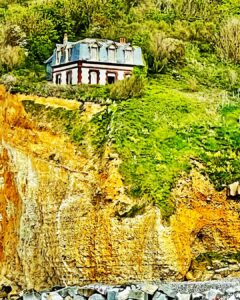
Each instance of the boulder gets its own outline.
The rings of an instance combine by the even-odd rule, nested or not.
[[[36,292],[26,292],[28,293],[24,293],[23,296],[23,300],[40,300],[41,298],[40,294]]]
[[[178,300],[190,300],[191,295],[189,294],[185,294],[177,293],[176,298]]]
[[[73,299],[76,300],[86,300],[86,298],[82,296],[78,295],[74,295]]]
[[[70,287],[67,288],[68,295],[72,297],[73,298],[76,294],[77,296],[78,291],[78,287],[74,286]]]
[[[160,292],[156,292],[154,295],[152,300],[168,300],[167,296],[164,294]]]
[[[152,295],[157,291],[158,287],[157,285],[149,284],[144,284],[139,286],[140,290],[150,295]]]
[[[57,293],[64,298],[68,296],[69,295],[68,290],[68,288],[66,287],[67,288],[63,288],[59,290],[57,290]]]
[[[204,298],[204,296],[202,294],[198,293],[194,293],[191,295],[192,299],[193,300],[200,300]]]
[[[129,297],[129,293],[131,289],[129,289],[131,288],[127,286],[125,290],[122,291],[117,294],[117,300],[127,300]]]
[[[47,296],[47,300],[63,300],[63,297],[61,296],[56,292],[50,292]]]
[[[236,300],[235,296],[233,295],[228,298],[226,299],[231,300]]]
[[[142,291],[136,289],[134,290],[130,290],[129,293],[128,297],[129,299],[140,300],[145,300],[145,293]]]
[[[88,298],[88,297],[92,296],[95,292],[93,289],[85,288],[80,288],[77,290],[77,294]]]
[[[226,292],[228,294],[233,294],[239,292],[240,292],[240,286],[235,286],[237,287],[232,287],[227,289]]]
[[[107,300],[117,300],[117,292],[113,290],[111,290],[107,292]]]
[[[234,295],[236,299],[240,299],[240,293],[238,292],[239,293],[235,293],[235,295]]]
[[[106,299],[103,295],[95,293],[96,294],[91,295],[88,300],[106,300]]]
[[[211,289],[208,291],[204,292],[205,296],[206,296],[207,300],[216,300],[214,299],[219,298],[224,295],[220,290],[215,289]]]
[[[48,296],[48,294],[44,292],[42,293],[41,294],[41,300],[47,300]]]
[[[174,299],[176,296],[177,292],[174,290],[170,288],[162,288],[161,291],[170,298]]]

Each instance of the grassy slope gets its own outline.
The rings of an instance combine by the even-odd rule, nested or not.
[[[171,203],[169,195],[178,177],[192,168],[192,161],[197,160],[202,162],[206,168],[202,171],[208,175],[217,188],[221,189],[223,184],[228,184],[235,180],[239,179],[239,172],[240,162],[238,158],[240,143],[238,116],[240,115],[240,104],[238,99],[231,99],[229,103],[225,104],[221,96],[221,90],[203,90],[197,93],[191,93],[186,90],[186,83],[178,82],[167,76],[163,76],[150,82],[145,97],[138,99],[132,99],[110,107],[110,122],[108,128],[105,124],[106,133],[109,141],[119,154],[122,160],[121,171],[130,194],[137,197],[142,197],[159,205],[165,217],[171,215],[174,209],[174,203]],[[97,124],[104,132],[102,124],[103,114]]]
[[[205,168],[201,170],[210,177],[216,188],[220,190],[224,184],[228,184],[239,178],[240,161],[238,157],[240,148],[239,122],[240,110],[240,102],[238,98],[230,98],[226,101],[222,96],[222,91],[218,89],[211,90],[201,86],[198,92],[190,92],[189,85],[182,79],[178,81],[167,75],[163,75],[149,81],[145,96],[141,98],[132,99],[108,105],[104,111],[95,115],[88,125],[81,120],[81,111],[66,111],[60,108],[56,109],[45,108],[40,105],[33,107],[28,103],[27,110],[42,120],[44,115],[47,122],[51,121],[55,124],[61,124],[72,140],[82,147],[86,146],[85,136],[95,146],[96,154],[101,155],[105,145],[109,143],[115,151],[119,153],[122,160],[120,170],[129,193],[134,197],[144,197],[145,201],[153,202],[160,207],[163,214],[166,218],[174,212],[174,205],[171,201],[170,193],[178,178],[190,170],[196,160],[202,162]]]

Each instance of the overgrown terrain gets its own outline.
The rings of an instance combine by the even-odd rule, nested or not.
[[[109,0],[57,0],[19,1],[0,0],[0,65],[1,81],[13,92],[17,92],[47,96],[55,96],[78,100],[82,102],[91,101],[103,105],[103,110],[88,123],[81,122],[81,111],[67,112],[26,104],[26,109],[36,116],[45,117],[63,124],[62,128],[78,146],[83,148],[86,135],[90,138],[97,155],[101,155],[105,146],[109,145],[119,154],[122,161],[120,169],[129,194],[153,202],[160,207],[165,217],[171,215],[174,209],[170,193],[178,178],[188,172],[194,165],[200,168],[202,173],[207,174],[218,190],[239,179],[240,162],[239,158],[240,142],[240,100],[239,96],[240,80],[240,2],[236,0]],[[122,36],[126,36],[128,41],[142,47],[146,64],[145,70],[135,70],[134,78],[105,87],[54,87],[45,81],[44,62],[51,54],[56,43],[61,41],[64,31],[68,33],[69,39],[73,41],[86,37],[96,37],[117,40]]]
[[[94,116],[90,122],[84,122],[81,118],[81,111],[66,111],[62,109],[46,108],[42,105],[37,105],[30,102],[25,103],[26,110],[41,121],[45,118],[49,122],[53,122],[53,128],[57,128],[57,124],[62,126],[59,130],[64,130],[83,151],[86,143],[85,139],[89,137],[97,155],[101,155],[106,145],[113,147],[113,151],[118,152],[122,161],[120,169],[129,193],[134,197],[143,197],[146,202],[153,202],[161,208],[163,214],[166,218],[174,212],[174,204],[171,200],[170,193],[179,178],[190,171],[192,167],[200,168],[201,172],[209,177],[217,189],[221,190],[227,185],[239,179],[239,170],[240,166],[239,153],[240,146],[239,129],[240,104],[238,97],[226,97],[221,90],[204,90],[193,93],[189,92],[187,85],[183,85],[169,77],[162,75],[155,79],[150,80],[144,96],[140,98],[134,98],[124,101],[105,104],[102,111]]]

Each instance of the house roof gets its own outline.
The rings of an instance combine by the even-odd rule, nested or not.
[[[89,45],[98,44],[100,47],[105,46],[115,45],[117,47],[123,47],[125,48],[131,46],[131,44],[129,43],[122,43],[106,39],[98,39],[90,38],[86,38],[75,42],[68,42],[64,44],[65,43],[60,44],[56,44],[57,48],[67,46],[74,46],[78,44],[87,44]]]
[[[105,39],[86,38],[75,42],[64,41],[66,42],[61,44],[56,44],[56,48],[53,54],[45,63],[50,64],[53,66],[56,65],[56,52],[68,48],[72,48],[72,52],[70,60],[71,62],[80,61],[78,60],[87,61],[93,61],[91,54],[91,46],[97,44],[99,48],[99,56],[97,62],[111,63],[108,56],[108,50],[110,46],[114,46],[116,49],[116,64],[130,64],[125,61],[124,53],[130,46],[133,51],[133,58],[132,65],[143,65],[142,55],[141,48],[133,46],[129,43],[116,42],[111,40]],[[65,60],[63,56],[66,55],[62,52],[60,65],[64,64]]]

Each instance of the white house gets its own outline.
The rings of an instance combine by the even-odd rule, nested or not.
[[[134,66],[143,66],[142,52],[140,47],[131,46],[131,44],[126,42],[124,38],[120,38],[120,42],[115,42],[110,40],[94,39],[87,38],[76,42],[68,42],[66,33],[64,36],[63,44],[57,44],[53,54],[46,62],[48,77],[54,84],[99,84],[104,85],[108,83],[111,84],[118,80],[121,80],[129,76],[131,76]]]

